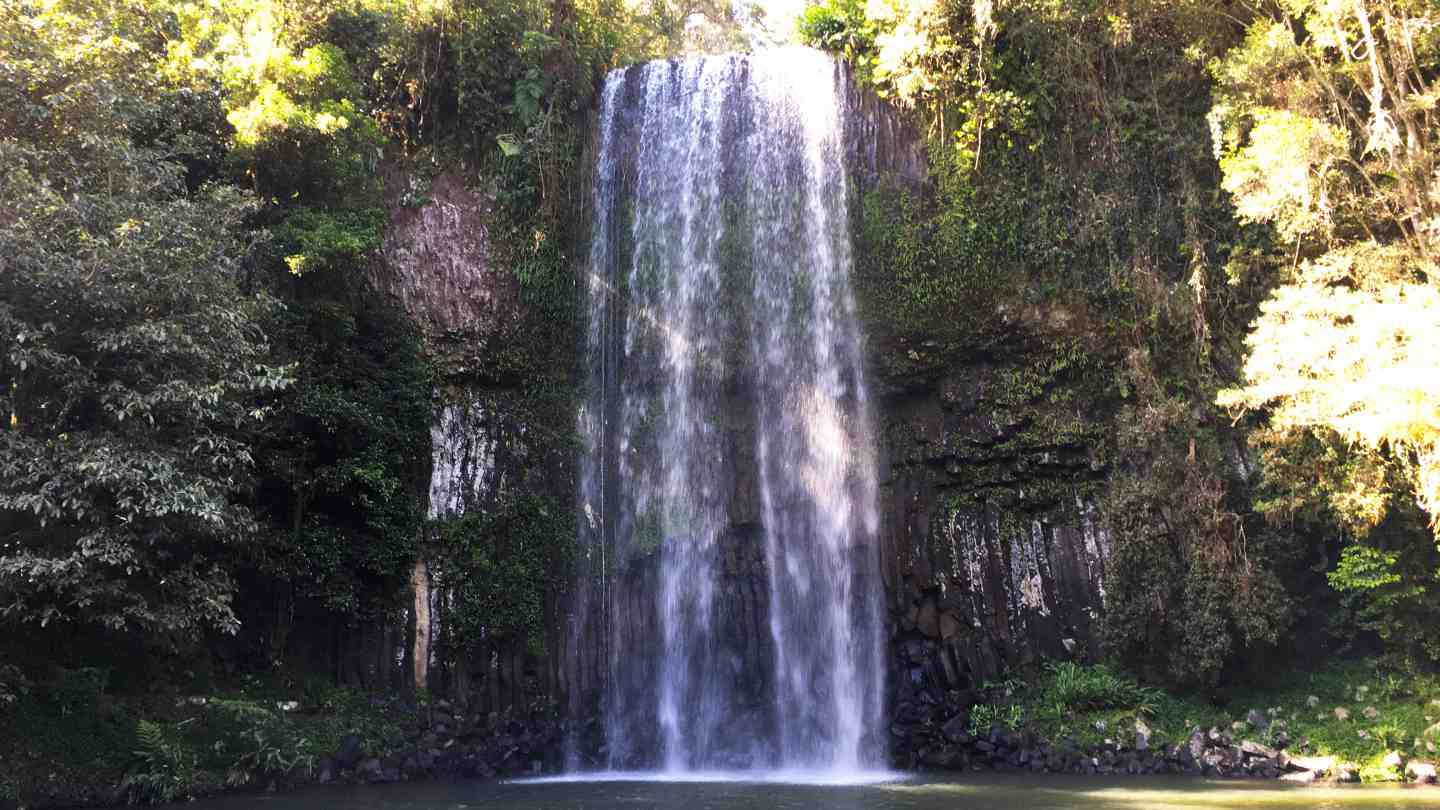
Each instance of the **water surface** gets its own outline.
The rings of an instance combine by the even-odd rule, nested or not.
[[[1224,782],[1177,778],[1136,778],[1112,781],[1083,778],[985,775],[957,780],[910,779],[879,784],[823,785],[733,781],[549,781],[488,784],[461,782],[320,788],[279,795],[226,797],[193,803],[194,810],[483,810],[940,810],[1220,810],[1230,808],[1264,808],[1268,810],[1406,810],[1440,807],[1440,788],[1377,786],[1293,786],[1270,782]]]

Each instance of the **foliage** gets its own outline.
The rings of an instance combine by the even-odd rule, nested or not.
[[[46,689],[47,701],[57,709],[60,716],[64,717],[76,714],[93,714],[98,710],[100,699],[105,690],[110,677],[109,668],[83,667],[78,669],[60,669]]]
[[[855,0],[830,0],[806,7],[797,22],[797,33],[801,41],[812,47],[836,53],[855,66],[861,81],[868,81],[871,77],[869,70],[874,60],[876,22],[867,16],[865,4]]]
[[[1059,714],[1102,710],[1127,709],[1143,715],[1151,715],[1155,713],[1163,693],[1158,688],[1141,686],[1132,679],[1119,674],[1104,664],[1087,665],[1069,661],[1048,663],[1047,676],[1041,683],[1040,702]]]
[[[1216,730],[1272,746],[1283,736],[1291,753],[1332,756],[1361,765],[1363,778],[1378,778],[1381,757],[1394,748],[1416,757],[1426,757],[1425,732],[1439,704],[1429,700],[1440,688],[1434,676],[1390,670],[1378,661],[1361,660],[1329,665],[1313,671],[1295,670],[1274,673],[1268,682],[1230,689],[1214,700],[1193,692],[1172,692],[1141,685],[1108,664],[1051,663],[1029,673],[996,706],[975,706],[982,716],[982,725],[972,719],[971,728],[983,732],[997,715],[1022,718],[1014,728],[1022,728],[1046,742],[1098,746],[1109,740],[1128,744],[1137,719],[1150,728],[1150,746],[1183,744],[1194,731]],[[1068,707],[1056,698],[1060,683],[1076,684],[1065,690],[1078,699]],[[1266,716],[1266,728],[1249,725],[1247,718],[1253,710]]]
[[[1207,58],[1231,43],[1230,23],[1198,2],[971,3],[900,0],[865,6],[863,26],[841,2],[825,3],[806,17],[812,43],[841,32],[873,32],[873,44],[857,34],[843,46],[880,93],[906,107],[926,134],[934,187],[903,196],[884,190],[867,192],[857,240],[856,294],[870,332],[882,340],[882,370],[903,384],[960,361],[1041,370],[1029,382],[1045,381],[1034,396],[1013,396],[1002,414],[1044,445],[1082,446],[1092,463],[1109,465],[1099,507],[1110,523],[1115,548],[1107,569],[1106,649],[1150,678],[1213,684],[1234,661],[1278,643],[1291,618],[1292,588],[1309,587],[1288,533],[1261,526],[1249,506],[1248,482],[1234,463],[1236,436],[1210,401],[1231,380],[1241,355],[1240,336],[1268,279],[1267,241],[1238,231],[1226,200],[1209,193],[1220,181],[1210,140]],[[1236,262],[1249,269],[1242,284],[1227,286],[1225,268]],[[1043,420],[1056,403],[1067,403],[1068,418]],[[1068,370],[1044,372],[1048,364],[1078,355]]]
[[[1440,639],[1431,629],[1437,619],[1432,593],[1440,573],[1440,555],[1430,546],[1405,543],[1397,551],[1384,551],[1368,545],[1352,544],[1344,549],[1335,569],[1328,574],[1329,583],[1338,591],[1354,596],[1360,602],[1356,611],[1358,628],[1372,632],[1388,645],[1391,651],[1416,662],[1440,660]]]
[[[1251,440],[1263,451],[1265,482],[1274,496],[1259,505],[1279,521],[1298,515],[1340,521],[1354,539],[1330,583],[1365,599],[1371,626],[1389,637],[1400,622],[1434,619],[1414,606],[1435,580],[1434,537],[1440,537],[1440,375],[1433,346],[1440,337],[1440,297],[1435,260],[1437,128],[1431,82],[1440,60],[1440,40],[1429,4],[1385,1],[1338,4],[1297,0],[1265,9],[1250,22],[1244,43],[1213,63],[1219,93],[1211,116],[1226,189],[1234,196],[1240,219],[1271,228],[1292,261],[1254,323],[1242,385],[1219,392],[1220,405],[1259,416]],[[1407,521],[1407,500],[1429,515],[1434,538],[1415,531],[1406,541],[1390,530],[1383,541],[1371,535],[1377,526]]]
[[[323,23],[334,11],[320,3],[301,3],[293,8],[274,0],[239,0],[208,4],[175,4],[173,10],[178,36],[168,39],[164,64],[170,79],[197,92],[219,92],[231,130],[231,159],[242,166],[246,179],[262,196],[302,195],[305,200],[329,200],[369,183],[382,137],[374,119],[365,113],[364,89],[345,51],[328,41],[305,43],[323,34]]]
[[[276,331],[283,337],[299,370],[295,393],[285,398],[286,429],[265,446],[262,483],[268,493],[273,530],[268,536],[261,569],[328,611],[344,614],[377,613],[388,609],[416,556],[425,506],[418,484],[428,463],[430,447],[431,375],[413,327],[381,303],[365,301],[364,288],[349,279],[349,265],[324,265],[291,282],[291,304]]]
[[[208,718],[220,728],[221,740],[211,745],[211,752],[225,770],[227,784],[234,785],[246,784],[260,777],[284,776],[294,773],[310,773],[314,768],[319,757],[301,730],[281,712],[244,700],[214,700],[209,703],[215,718]]]
[[[1014,704],[999,705],[987,703],[972,705],[970,712],[969,733],[976,736],[987,734],[996,726],[1012,730],[1020,729],[1024,722],[1024,715],[1022,706]]]
[[[181,740],[177,738],[185,723],[178,724],[175,728],[168,728],[163,724],[141,719],[136,726],[137,748],[134,753],[137,764],[121,783],[120,790],[130,804],[166,803],[189,797],[197,778],[198,762],[196,753]]]
[[[5,20],[6,71],[0,93],[8,113],[0,133],[0,179],[10,211],[0,223],[0,335],[0,408],[9,416],[9,429],[0,434],[0,611],[11,620],[40,623],[79,621],[154,633],[235,626],[226,557],[255,536],[255,519],[238,500],[251,475],[250,433],[269,413],[274,394],[290,383],[289,371],[273,363],[260,324],[272,303],[246,288],[246,200],[232,189],[186,187],[185,142],[136,143],[131,134],[165,111],[164,91],[134,86],[150,63],[118,18],[113,29],[99,17],[86,21],[98,54],[76,46],[66,5]]]
[[[13,706],[21,699],[29,696],[33,686],[30,680],[20,668],[11,664],[0,664],[0,712]]]
[[[506,496],[493,508],[445,520],[438,525],[438,543],[431,561],[432,575],[455,598],[444,630],[458,650],[481,638],[539,638],[545,593],[555,577],[565,572],[575,532],[573,514],[548,497],[533,495]]]

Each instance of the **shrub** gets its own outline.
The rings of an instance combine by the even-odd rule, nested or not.
[[[169,729],[163,724],[142,719],[137,723],[135,756],[137,763],[120,784],[120,793],[129,804],[169,802],[188,797],[196,784],[198,771],[198,758],[195,752],[182,738],[185,727],[192,721],[186,720]]]
[[[997,725],[1013,730],[1018,729],[1024,722],[1024,715],[1023,708],[1017,704],[998,705],[986,704],[978,704],[972,707],[970,717],[969,730],[972,735],[979,736],[988,733],[990,729]]]
[[[1125,709],[1148,715],[1154,715],[1165,694],[1159,689],[1140,685],[1135,681],[1112,670],[1103,664],[1084,665],[1073,662],[1049,663],[1047,679],[1042,688],[1042,703],[1060,713]]]

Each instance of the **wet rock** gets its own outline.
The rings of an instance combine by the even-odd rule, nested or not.
[[[1281,781],[1305,784],[1313,783],[1317,778],[1315,772],[1307,770],[1287,773],[1280,776]]]
[[[927,596],[919,607],[915,621],[916,626],[920,633],[930,638],[939,638],[941,634],[940,625],[940,616],[938,608],[933,597]]]
[[[1381,762],[1384,767],[1399,771],[1403,769],[1405,764],[1405,756],[1398,751],[1393,750],[1386,753]]]
[[[947,640],[958,636],[963,631],[964,626],[956,616],[948,612],[940,614],[939,623],[939,633],[941,638]]]
[[[1359,769],[1358,766],[1352,763],[1341,763],[1335,766],[1334,773],[1334,777],[1338,782],[1347,783],[1355,783],[1360,781]]]

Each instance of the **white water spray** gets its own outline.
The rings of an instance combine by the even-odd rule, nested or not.
[[[877,522],[874,448],[850,280],[850,192],[845,166],[845,74],[829,57],[803,48],[650,64],[611,73],[603,91],[589,272],[588,393],[579,421],[584,443],[580,478],[582,558],[605,579],[609,658],[603,709],[608,766],[615,768],[657,767],[672,775],[763,769],[850,776],[883,765],[881,599],[873,542]],[[745,542],[763,549],[768,640],[763,649],[740,638],[735,556],[745,557]],[[649,559],[654,581],[620,574]],[[637,581],[654,592],[637,599]]]

